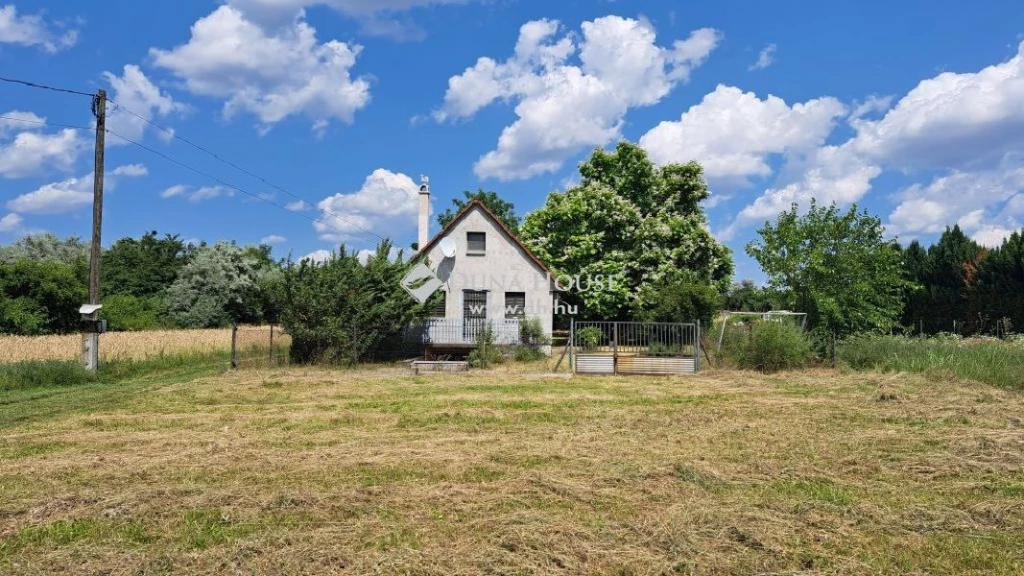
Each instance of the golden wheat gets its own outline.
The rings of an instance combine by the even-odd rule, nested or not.
[[[168,330],[155,331],[108,333],[100,337],[100,357],[105,360],[141,360],[167,354],[183,354],[190,353],[203,354],[229,351],[231,346],[231,329]],[[0,335],[0,364],[28,361],[63,361],[78,360],[81,348],[81,334],[44,336],[18,336]],[[240,350],[269,347],[269,327],[239,327],[238,346]],[[279,329],[275,329],[275,344],[287,345],[287,337],[280,334]]]

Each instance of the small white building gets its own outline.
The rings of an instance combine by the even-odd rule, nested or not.
[[[436,236],[429,238],[430,207],[430,188],[424,183],[420,192],[419,227],[419,259],[433,269],[442,283],[443,301],[428,321],[426,335],[427,345],[432,349],[473,347],[483,326],[491,326],[496,344],[518,344],[520,340],[520,325],[527,319],[538,318],[546,335],[551,336],[555,293],[552,275],[547,267],[480,201],[472,201]]]

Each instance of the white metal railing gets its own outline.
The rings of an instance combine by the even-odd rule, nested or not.
[[[434,345],[453,345],[468,346],[475,345],[488,325],[492,332],[494,344],[503,345],[515,345],[520,343],[520,335],[521,321],[517,319],[503,319],[497,320],[454,318],[431,318],[426,320],[423,336],[424,343]]]

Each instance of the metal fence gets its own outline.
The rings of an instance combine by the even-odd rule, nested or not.
[[[700,369],[700,323],[660,323],[601,321],[584,322],[573,322],[570,331],[571,364],[575,373],[594,374],[675,374],[694,373]]]
[[[462,318],[429,318],[423,324],[422,340],[423,344],[431,346],[458,346],[471,347],[476,345],[482,335],[490,328],[494,344],[501,345],[519,345],[521,338],[521,321],[517,319],[501,319],[497,320]]]

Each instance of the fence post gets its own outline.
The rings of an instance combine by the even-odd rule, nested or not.
[[[700,320],[698,319],[696,323],[695,332],[696,330],[695,355],[695,373],[700,371],[700,354],[701,350],[700,348],[701,344],[700,337],[701,339]]]
[[[270,338],[269,342],[270,346],[270,365],[272,368],[275,364],[274,343],[274,325],[270,323]]]
[[[618,361],[617,363],[618,355],[618,328],[619,324],[617,321],[612,323],[613,329],[612,337],[613,359],[613,374],[618,374]]]
[[[232,369],[238,369],[237,356],[237,336],[238,328],[237,324],[232,324],[231,343],[231,351],[230,364]]]
[[[576,373],[575,350],[574,344],[575,342],[575,319],[570,317],[570,325],[569,340],[568,344],[569,348],[569,353],[570,371],[574,374]]]

